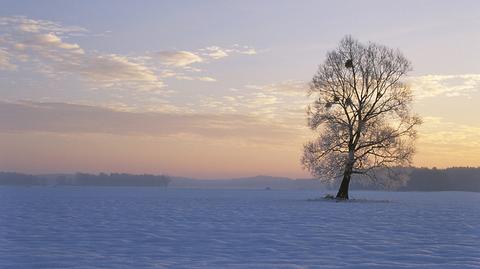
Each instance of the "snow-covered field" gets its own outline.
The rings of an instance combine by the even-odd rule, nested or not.
[[[203,190],[140,188],[37,187],[32,188],[0,187],[0,268],[480,268],[480,193],[454,192],[420,193],[374,192],[352,192],[352,197],[365,200],[342,203],[321,201],[313,202],[306,199],[320,197],[320,193],[313,191]]]

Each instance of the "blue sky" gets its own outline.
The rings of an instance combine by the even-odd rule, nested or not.
[[[476,1],[285,1],[2,1],[0,28],[0,102],[5,115],[0,132],[1,169],[32,172],[113,171],[167,173],[204,177],[242,176],[256,174],[308,176],[300,167],[299,160],[302,145],[311,134],[306,130],[304,108],[309,101],[304,92],[306,85],[322,62],[327,51],[334,48],[343,36],[350,34],[364,42],[373,41],[401,50],[412,62],[414,69],[407,79],[416,93],[415,110],[426,119],[420,135],[416,165],[423,166],[479,165],[480,145],[470,142],[479,139],[480,121],[477,117],[480,80],[480,32],[480,3]],[[104,153],[95,157],[96,162],[87,161],[91,154],[83,150],[94,145]]]

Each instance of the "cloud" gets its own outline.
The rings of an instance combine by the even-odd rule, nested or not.
[[[81,35],[89,31],[83,27],[75,26],[65,26],[59,23],[51,21],[45,20],[38,20],[30,19],[24,16],[11,16],[9,17],[0,17],[0,27],[5,28],[10,32],[38,33],[39,32],[53,32],[58,34]]]
[[[478,165],[478,157],[480,153],[480,126],[468,124],[464,124],[448,121],[440,117],[428,117],[423,117],[423,123],[419,128],[419,137],[417,145],[418,151],[417,158],[421,165],[435,166],[442,165],[459,165],[463,166],[468,165]]]
[[[237,113],[250,116],[256,118],[261,121],[276,123],[298,131],[298,135],[303,135],[307,129],[306,126],[306,114],[305,109],[309,101],[305,93],[305,82],[293,80],[288,80],[264,85],[248,85],[238,88],[231,88],[222,94],[209,95],[199,97],[195,107],[196,111],[201,111],[211,113]]]
[[[201,51],[203,56],[215,60],[221,59],[236,53],[238,54],[253,55],[257,54],[257,52],[254,48],[247,46],[241,46],[237,44],[236,44],[229,48],[224,48],[217,46],[210,46],[199,50]]]
[[[423,117],[424,124],[420,127],[421,131],[421,135],[420,138],[423,142],[438,145],[456,145],[459,147],[475,147],[480,148],[480,126],[469,125],[446,121],[445,118],[428,116],[429,117]]]
[[[418,76],[410,78],[409,82],[417,98],[421,99],[426,98],[439,96],[443,95],[448,97],[459,96],[467,96],[472,93],[480,91],[480,74],[463,74],[459,75],[432,75]]]
[[[228,52],[232,51],[230,50],[223,49],[217,46],[211,46],[204,49],[204,50],[208,52],[205,54],[214,59],[220,59],[228,56]]]
[[[264,107],[270,105],[274,105],[279,103],[278,98],[275,96],[270,94],[266,94],[262,92],[258,92],[253,94],[254,98],[252,102],[250,103],[252,106],[253,107]]]
[[[108,88],[142,90],[157,90],[165,86],[153,68],[146,63],[144,58],[102,53],[95,51],[85,51],[79,44],[65,41],[71,34],[86,33],[84,28],[72,26],[66,26],[49,21],[28,19],[24,17],[1,17],[0,22],[0,28],[6,37],[2,42],[7,49],[0,51],[0,68],[5,69],[14,67],[8,59],[14,58],[19,61],[30,63],[34,68],[38,72],[52,78],[60,78],[66,75],[73,75],[90,84],[94,88]]]
[[[249,48],[245,50],[242,50],[238,51],[240,54],[253,55],[257,54],[257,51],[253,48]]]
[[[253,85],[255,84],[246,85],[247,88],[253,89],[264,92],[287,96],[306,96],[306,89],[308,88],[308,84],[306,82],[297,80],[287,80],[281,82],[268,84],[264,85]]]
[[[91,57],[85,58],[83,62],[79,65],[71,65],[66,67],[78,72],[93,81],[100,82],[104,84],[109,83],[117,84],[117,88],[130,83],[132,87],[137,87],[145,90],[162,88],[164,86],[163,82],[159,80],[153,70],[140,63],[132,61],[129,57],[113,54],[107,54],[105,55],[98,55]]]
[[[248,46],[243,46],[236,44],[235,43],[233,51],[241,54],[250,55],[254,55],[258,53],[255,48]]]
[[[202,76],[204,77],[198,77],[198,80],[208,82],[214,82],[218,81],[214,78],[206,76]]]
[[[234,45],[233,48],[222,48],[218,46],[211,46],[195,51],[176,50],[162,51],[151,54],[151,58],[159,60],[161,64],[165,65],[172,69],[180,69],[181,71],[168,70],[168,72],[162,72],[162,77],[172,77],[181,80],[194,80],[210,82],[217,81],[214,78],[206,76],[194,76],[187,73],[201,72],[201,69],[191,66],[194,64],[203,63],[207,63],[227,57],[234,53],[245,54],[252,55],[256,53],[255,49],[247,46]]]
[[[126,55],[107,53],[84,48],[75,40],[75,36],[91,34],[86,29],[76,26],[67,26],[60,23],[44,20],[38,20],[20,16],[0,17],[0,70],[34,71],[49,78],[58,80],[71,79],[83,84],[91,89],[124,89],[133,91],[140,90],[147,90],[157,93],[165,90],[165,79],[189,80],[207,82],[214,82],[218,80],[210,76],[203,75],[196,64],[204,64],[227,57],[235,53],[251,55],[256,53],[254,48],[247,46],[234,45],[228,48],[224,48],[217,46],[209,46],[203,49],[191,51],[184,50],[162,51],[155,53],[146,53],[142,55]]]
[[[157,55],[164,64],[168,66],[180,67],[184,67],[192,64],[202,62],[203,60],[201,57],[194,53],[187,51],[162,51],[157,53]]]
[[[84,54],[84,50],[80,48],[79,44],[63,42],[60,37],[55,34],[50,32],[45,34],[38,34],[34,35],[31,39],[27,40],[23,43],[19,43],[15,44],[18,49],[24,49],[29,46],[34,47],[39,50],[47,48],[56,48],[60,49],[69,50],[74,53]]]
[[[114,110],[110,108],[64,103],[20,102],[13,103],[0,101],[0,133],[26,132],[73,133],[104,133],[120,135],[134,135],[167,136],[186,134],[210,138],[229,138],[253,140],[275,141],[296,138],[298,134],[289,128],[269,122],[261,121],[254,117],[236,114],[185,114],[158,112],[131,112]]]
[[[11,56],[5,49],[0,47],[0,70],[16,70],[17,66],[9,61]]]
[[[194,80],[206,82],[216,82],[217,80],[211,77],[205,76],[197,77],[193,76],[189,76],[181,74],[177,74],[176,76],[175,74],[175,78],[182,80],[187,80],[194,81]]]

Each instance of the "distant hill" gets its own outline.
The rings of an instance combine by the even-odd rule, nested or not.
[[[184,188],[200,188],[237,189],[322,189],[326,187],[317,180],[311,179],[293,179],[285,177],[256,176],[254,177],[228,179],[220,179],[212,180],[184,178],[172,178],[171,187]]]
[[[96,175],[83,173],[69,174],[31,175],[19,173],[5,172],[0,172],[0,185],[41,186],[61,186],[65,185],[76,186],[155,186],[179,188],[224,189],[329,189],[333,188],[314,179],[293,179],[285,177],[260,176],[229,179],[217,179],[213,180],[178,177],[169,177],[162,175],[136,175],[121,173],[110,173],[112,174],[101,173]],[[421,168],[412,168],[411,177],[406,186],[401,187],[399,191],[471,191],[480,192],[480,168],[460,168],[435,169]],[[352,180],[352,189],[363,190],[373,190],[378,189],[378,186],[370,185],[361,185]]]

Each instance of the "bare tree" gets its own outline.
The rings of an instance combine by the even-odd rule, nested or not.
[[[378,181],[380,172],[389,179],[383,183],[393,182],[397,179],[405,179],[397,168],[410,166],[414,152],[415,128],[422,120],[411,112],[412,92],[402,79],[411,69],[411,64],[400,52],[375,43],[362,44],[348,35],[340,43],[337,49],[328,53],[325,62],[320,66],[310,85],[309,96],[314,96],[315,100],[308,108],[308,126],[313,130],[318,132],[318,137],[304,146],[303,165],[315,176],[324,181],[330,181],[342,178],[341,184],[336,199],[349,199],[348,190],[351,177],[355,174]]]

